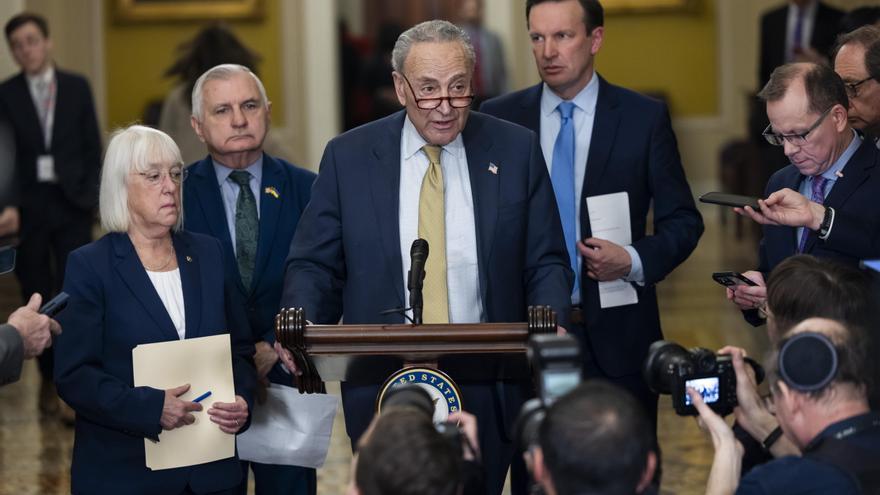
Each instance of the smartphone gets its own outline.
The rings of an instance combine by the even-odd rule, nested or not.
[[[738,272],[728,271],[723,272],[716,272],[711,275],[713,279],[720,284],[726,287],[732,287],[739,285],[757,286],[758,284],[747,278],[742,274]]]
[[[48,302],[43,305],[39,310],[39,313],[53,318],[66,307],[69,296],[66,292],[61,292]]]
[[[755,210],[760,210],[757,198],[741,195],[730,194],[718,192],[708,192],[699,197],[699,202],[735,207],[741,207],[749,206]]]

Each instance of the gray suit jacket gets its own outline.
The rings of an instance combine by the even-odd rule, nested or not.
[[[17,381],[19,378],[24,357],[24,347],[22,339],[18,332],[12,325],[6,324],[0,324],[0,386]]]

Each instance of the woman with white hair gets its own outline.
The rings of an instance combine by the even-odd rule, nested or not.
[[[241,474],[236,457],[189,467],[151,471],[145,466],[144,439],[158,440],[159,432],[192,424],[203,405],[191,401],[199,391],[189,391],[188,383],[166,390],[133,385],[132,349],[140,344],[208,336],[227,332],[225,315],[226,299],[221,245],[217,239],[181,230],[182,212],[181,184],[186,175],[177,145],[163,132],[143,126],[132,126],[115,132],[107,149],[100,183],[100,217],[108,235],[69,254],[63,290],[70,295],[68,307],[59,317],[66,332],[57,340],[55,379],[59,394],[76,412],[76,428],[71,473],[72,493],[120,493],[135,494],[224,493],[238,485]],[[236,434],[247,423],[251,393],[255,379],[252,363],[253,345],[233,332],[233,370],[236,394],[235,403],[214,402],[206,414],[226,434]]]

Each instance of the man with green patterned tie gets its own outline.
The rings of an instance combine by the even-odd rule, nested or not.
[[[272,345],[274,341],[273,321],[279,307],[285,259],[301,214],[309,200],[314,174],[263,152],[263,145],[269,126],[271,105],[259,78],[247,68],[239,65],[226,64],[214,67],[201,76],[195,84],[192,99],[192,127],[207,147],[210,155],[188,167],[189,174],[184,183],[184,224],[187,230],[208,234],[220,239],[227,257],[227,282],[235,285],[241,298],[228,304],[238,304],[242,307],[231,316],[228,325],[250,328],[256,348],[255,361],[261,381],[291,386],[291,376],[281,368]],[[316,493],[315,469],[241,461],[244,480],[240,486],[240,493],[246,494],[248,466],[253,470],[257,494],[307,495]]]

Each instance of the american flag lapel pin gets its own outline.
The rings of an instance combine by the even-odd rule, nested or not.
[[[498,166],[491,162],[490,163],[488,167],[488,171],[494,175],[497,175],[498,173]]]
[[[270,186],[264,189],[264,193],[273,196],[275,199],[279,199],[279,195],[277,191],[274,187]]]

